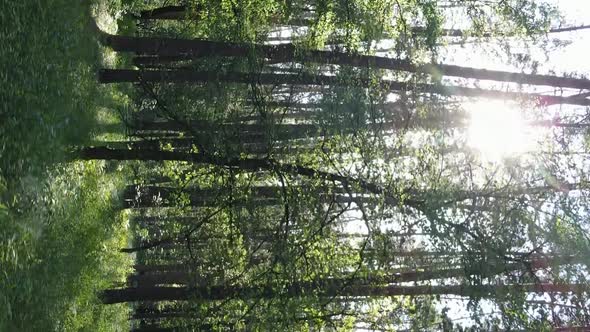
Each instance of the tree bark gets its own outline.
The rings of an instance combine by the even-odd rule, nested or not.
[[[583,30],[590,29],[590,25],[580,25],[576,26],[555,28],[550,29],[545,33],[559,33],[577,31]],[[443,36],[452,37],[463,37],[467,36],[467,32],[465,30],[455,29],[443,29],[441,33]],[[495,35],[491,33],[484,33],[479,36],[474,36],[477,37],[489,38],[492,37],[510,37],[513,35],[507,34],[497,34]],[[419,27],[413,27],[412,30],[413,33],[423,33],[426,31],[425,28]]]
[[[186,6],[163,6],[165,7],[153,8],[155,9],[141,11],[139,18],[142,19],[158,19],[181,20],[186,18]],[[581,25],[577,26],[554,28],[548,30],[547,33],[556,33],[569,32],[590,29],[590,25]],[[442,29],[441,35],[449,37],[463,37],[467,35],[466,31],[458,29]],[[295,19],[290,21],[289,25],[298,26],[308,26],[314,23],[309,19]],[[422,27],[410,27],[410,31],[416,35],[426,33],[426,28]],[[488,38],[498,36],[490,33],[483,33],[480,37]],[[501,34],[499,36],[509,37],[511,35]]]
[[[180,284],[187,285],[193,283],[197,280],[196,276],[192,273],[185,271],[164,271],[159,273],[141,274],[136,274],[127,276],[127,282],[129,286],[134,287],[141,287],[161,285],[165,285]]]
[[[252,56],[278,62],[292,62],[297,61],[371,68],[386,69],[429,74],[436,77],[447,76],[496,81],[580,89],[590,89],[590,80],[586,79],[561,77],[549,75],[527,74],[503,71],[489,70],[445,64],[415,64],[407,60],[384,57],[355,54],[332,51],[310,50],[302,50],[297,48],[292,44],[267,45],[231,43],[194,39],[180,39],[149,37],[133,37],[108,35],[104,38],[107,45],[119,52],[132,52],[163,56],[162,61],[178,60],[180,56],[188,60],[192,58],[206,56],[224,56],[245,57]],[[153,64],[156,59],[146,59],[145,61]],[[135,63],[140,63],[145,60],[136,59]]]
[[[184,271],[189,269],[189,266],[185,264],[179,264],[157,265],[149,265],[137,264],[133,266],[137,274],[151,273],[155,273],[167,271]]]
[[[176,206],[178,204],[173,201],[175,192],[179,194],[183,192],[179,189],[170,187],[156,186],[145,186],[140,189],[139,197],[134,193],[128,191],[124,193],[124,208],[166,207]],[[194,188],[187,191],[189,201],[186,203],[190,206],[197,207],[214,206],[219,204],[219,200],[228,195],[221,195],[211,190],[202,190]],[[238,199],[231,202],[234,206],[242,206],[250,204],[258,206],[270,206],[281,204],[280,194],[272,196],[269,191],[265,193],[264,188],[260,187],[259,190],[255,190],[250,199]]]
[[[479,276],[486,278],[515,271],[544,269],[556,265],[564,265],[581,260],[573,256],[559,256],[546,258],[536,257],[530,260],[517,263],[481,263],[484,266],[435,269],[420,271],[404,271],[390,275],[376,276],[370,276],[366,278],[321,280],[319,282],[320,285],[326,285],[332,283],[340,285],[341,288],[349,282],[354,285],[373,284],[383,284],[409,282],[419,282],[440,279],[459,279],[470,276]],[[191,273],[186,271],[168,271],[156,274],[142,275],[132,275],[128,277],[128,282],[132,284],[138,283],[136,287],[162,285],[163,284],[181,284],[186,285],[196,281],[195,275]]]
[[[192,19],[193,17],[188,16],[187,6],[181,5],[177,6],[165,6],[148,10],[141,11],[139,16],[136,18],[144,20],[179,20]],[[314,20],[303,18],[294,18],[290,19],[286,25],[297,26],[308,26],[312,24]],[[201,7],[198,7],[193,10],[197,12],[201,11]],[[275,25],[279,23],[278,20],[274,20]]]
[[[343,135],[356,133],[363,131],[383,132],[411,128],[422,128],[426,129],[446,127],[460,127],[466,125],[467,119],[467,114],[459,114],[452,116],[431,115],[413,118],[412,114],[405,114],[401,112],[394,112],[387,115],[387,121],[379,122],[368,122],[338,127],[327,125],[321,125],[309,123],[280,123],[271,125],[252,123],[216,124],[198,120],[186,120],[183,124],[176,121],[138,121],[133,124],[134,131],[148,134],[152,132],[178,132],[204,134],[221,134],[225,133],[228,138],[234,138],[243,143],[252,143],[266,137],[276,140],[285,141],[306,138],[325,137],[338,134]],[[547,126],[559,126],[563,123],[550,121],[534,122],[530,125]],[[284,117],[289,117],[288,112]],[[309,114],[315,113],[305,112]]]
[[[553,330],[555,332],[590,332],[590,327],[558,327]]]
[[[147,241],[142,243],[138,246],[133,247],[129,248],[124,248],[120,249],[120,252],[127,253],[133,253],[146,250],[151,249],[167,244],[172,244],[175,240],[176,242],[176,238],[170,237],[166,237],[161,239],[151,241]]]
[[[188,205],[195,207],[213,206],[219,205],[219,201],[224,199],[230,194],[209,189],[191,188],[182,189],[172,187],[147,185],[138,187],[134,186],[128,186],[123,194],[124,208],[168,207],[177,205],[173,200],[176,194],[186,194],[189,200]],[[239,198],[230,202],[234,206],[245,206],[249,205],[262,206],[267,206],[280,205],[282,201],[282,188],[277,186],[252,186],[243,192],[248,194],[248,198]],[[332,188],[330,196],[327,191],[318,191],[317,195],[328,201],[333,198],[337,203],[346,203],[363,198],[359,197],[350,198],[342,188]],[[309,193],[310,188],[298,186],[298,190]],[[295,186],[291,186],[290,189],[295,189]]]
[[[371,86],[371,81],[364,79],[360,79],[356,81],[344,81],[336,76],[302,74],[298,75],[290,74],[272,74],[262,73],[258,74],[233,72],[222,73],[197,71],[184,69],[174,70],[153,70],[147,71],[120,69],[102,69],[99,73],[99,82],[107,84],[129,82],[133,83],[146,82],[171,83],[201,83],[220,82],[250,84],[255,83],[265,85],[312,85],[335,86],[346,86],[364,88]],[[546,95],[535,93],[528,93],[504,91],[458,86],[448,86],[422,83],[412,84],[401,82],[384,80],[379,83],[381,88],[392,91],[413,91],[419,93],[430,93],[445,96],[456,96],[501,99],[531,99],[542,105],[549,104],[565,104],[585,106],[590,106],[590,99]]]
[[[178,331],[174,328],[166,327],[162,327],[158,325],[145,325],[138,327],[131,330],[131,332],[171,332]]]
[[[186,18],[186,6],[181,5],[177,6],[170,5],[172,6],[167,6],[156,8],[149,10],[144,10],[140,12],[139,19],[146,20],[153,20],[157,19],[162,20],[180,20]]]
[[[552,284],[548,283],[513,285],[491,285],[469,286],[462,285],[440,286],[400,286],[392,285],[388,286],[358,285],[347,287],[337,283],[333,283],[325,285],[319,285],[312,282],[303,282],[289,285],[281,291],[271,287],[232,287],[226,286],[192,287],[187,288],[179,287],[156,287],[111,289],[103,291],[100,296],[103,303],[109,304],[139,301],[184,301],[192,299],[211,300],[222,300],[239,297],[245,299],[257,298],[268,299],[279,296],[296,297],[310,295],[326,297],[379,297],[402,296],[441,295],[475,296],[488,298],[500,295],[518,292],[535,293],[578,293],[588,291],[588,286],[581,284]]]
[[[136,312],[129,319],[137,319],[135,320],[144,319],[148,319],[152,320],[164,318],[190,318],[192,317],[197,318],[197,314],[193,312],[189,312],[181,310],[154,310],[156,311]]]
[[[355,184],[367,192],[379,195],[383,195],[388,204],[398,205],[400,202],[396,195],[390,190],[386,190],[379,185],[374,183],[352,177],[328,172],[294,164],[285,164],[277,162],[271,159],[246,159],[222,160],[208,157],[202,154],[169,151],[133,150],[113,149],[102,147],[85,147],[74,153],[74,158],[82,160],[150,160],[156,161],[171,160],[210,164],[224,167],[241,169],[247,171],[281,171],[289,174],[302,176],[312,178],[322,179],[332,182],[339,182],[345,187],[350,187]],[[418,201],[408,198],[403,201],[404,205],[419,208],[424,202]]]

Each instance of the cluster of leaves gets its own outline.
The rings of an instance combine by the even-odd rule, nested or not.
[[[100,162],[81,162],[57,167],[49,173],[49,180],[29,183],[27,189],[34,192],[33,209],[20,212],[9,211],[6,219],[2,218],[0,238],[0,258],[3,269],[0,278],[0,305],[2,313],[0,330],[44,330],[75,331],[86,330],[111,331],[125,324],[125,306],[105,307],[100,305],[95,292],[123,278],[129,265],[129,258],[118,252],[117,248],[125,245],[127,241],[124,215],[117,210],[113,201],[116,179],[106,178]]]

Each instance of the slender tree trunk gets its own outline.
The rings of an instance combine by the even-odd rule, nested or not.
[[[556,265],[564,265],[580,260],[573,256],[566,257],[536,258],[529,261],[525,261],[521,263],[508,263],[502,262],[497,264],[487,263],[474,269],[465,267],[438,269],[433,269],[422,271],[405,271],[389,275],[381,276],[370,276],[366,278],[323,280],[318,281],[320,285],[328,285],[332,283],[339,285],[338,287],[344,287],[349,281],[351,285],[383,284],[409,282],[420,282],[439,279],[448,279],[453,278],[458,279],[468,276],[480,276],[484,278],[506,273],[517,271],[528,270],[532,271],[545,268]],[[179,284],[188,285],[196,280],[194,275],[186,271],[169,271],[158,274],[140,275],[132,275],[128,277],[128,283],[136,285],[136,287],[161,285],[166,284]]]
[[[192,19],[192,17],[188,15],[187,6],[179,5],[177,6],[167,6],[141,11],[139,16],[136,18],[144,20],[179,20]],[[310,19],[302,18],[294,18],[290,19],[286,25],[297,26],[309,26],[314,22]],[[201,10],[198,6],[194,11],[197,12]],[[274,19],[275,23],[279,23],[279,21]]]
[[[380,297],[403,296],[438,295],[448,295],[488,297],[517,292],[536,293],[580,293],[588,290],[586,285],[578,284],[552,284],[548,283],[515,285],[491,285],[469,286],[462,285],[442,286],[390,286],[356,285],[349,287],[337,283],[325,285],[317,285],[312,282],[292,284],[280,291],[272,287],[236,287],[218,286],[185,288],[177,287],[155,287],[112,289],[103,291],[100,299],[106,304],[140,301],[184,301],[192,299],[211,300],[221,300],[238,297],[246,299],[255,298],[261,298],[268,299],[280,296],[297,297],[312,294],[327,297]]]
[[[166,318],[196,318],[197,314],[193,312],[189,312],[181,310],[157,310],[149,312],[136,312],[129,318],[138,320],[141,319],[148,319],[152,320]]]
[[[172,5],[146,10],[141,11],[138,18],[144,20],[180,20],[186,18],[186,6],[181,5],[177,6]]]
[[[156,324],[148,325],[144,325],[134,329],[130,332],[173,332],[196,331],[208,331],[221,330],[219,329],[215,329],[215,326],[210,324],[206,324],[200,323],[202,324],[197,324],[193,326],[187,326],[186,324],[182,324],[177,327],[161,327]],[[219,326],[223,326],[223,323],[216,325]],[[229,331],[234,331],[230,329]]]
[[[176,188],[159,186],[144,186],[139,188],[138,193],[135,188],[125,191],[123,199],[125,208],[169,207],[178,205],[175,201],[175,194],[183,194],[182,190]],[[254,187],[252,198],[248,200],[244,199],[235,200],[230,203],[236,206],[242,206],[250,204],[254,204],[257,206],[271,206],[281,204],[279,189],[268,187],[269,188],[258,187],[258,190]],[[197,207],[214,206],[219,204],[220,199],[226,199],[228,195],[210,190],[201,190],[197,187],[184,192],[188,194],[189,201],[187,202],[189,206]],[[271,189],[276,190],[275,195],[272,195]]]
[[[158,285],[164,285],[181,284],[186,285],[191,284],[196,282],[198,278],[192,273],[185,271],[162,271],[164,272],[136,275],[129,275],[127,278],[127,283],[132,287],[145,287],[147,286],[152,287]]]
[[[555,28],[553,28],[548,30],[547,33],[561,33],[566,32],[579,31],[583,30],[590,29],[590,25],[580,25],[576,26]],[[466,31],[458,29],[443,29],[441,33],[443,36],[454,37],[463,37],[467,35]],[[492,37],[511,37],[511,34],[500,34],[484,33],[479,36],[475,36],[478,37],[488,38]],[[413,27],[412,30],[413,33],[422,33],[426,32],[426,28],[420,27]]]
[[[171,194],[179,192],[185,192],[195,196],[213,199],[217,196],[222,193],[221,191],[212,189],[203,189],[196,187],[192,187],[183,189],[163,186],[145,185],[140,186],[130,185],[125,188],[123,195],[123,199],[133,199],[138,196],[160,196],[166,199],[170,198]],[[261,196],[268,197],[280,197],[282,193],[280,186],[250,186],[244,190],[253,196],[259,197]]]
[[[162,327],[156,324],[154,325],[145,325],[132,329],[131,332],[170,332],[179,331],[174,328],[166,327]]]
[[[467,115],[460,114],[455,116],[445,117],[438,115],[430,115],[426,117],[412,119],[412,115],[395,112],[388,115],[388,121],[362,123],[355,125],[342,126],[338,128],[329,126],[305,123],[292,124],[288,123],[267,125],[254,123],[218,124],[209,123],[198,120],[188,120],[184,123],[179,123],[175,121],[155,121],[151,122],[145,121],[137,122],[132,126],[136,131],[147,135],[151,132],[168,132],[173,131],[186,133],[190,127],[190,133],[219,134],[225,134],[231,138],[233,133],[239,141],[248,143],[266,136],[273,139],[286,141],[304,138],[324,137],[336,134],[350,134],[365,131],[383,132],[411,128],[420,128],[463,127],[467,121]],[[548,126],[554,125],[558,126],[564,124],[553,122],[536,122],[531,125]],[[315,114],[311,112],[304,112],[310,114]]]
[[[137,274],[151,273],[155,273],[169,271],[181,271],[188,270],[189,266],[185,264],[178,264],[158,265],[148,265],[138,264],[133,266]]]
[[[220,82],[250,84],[255,83],[265,85],[313,85],[336,86],[351,86],[363,88],[371,86],[369,80],[362,79],[355,81],[344,81],[335,76],[301,74],[297,75],[291,74],[269,74],[263,73],[259,74],[231,72],[226,73],[206,72],[182,69],[176,70],[153,70],[147,71],[120,69],[102,69],[99,73],[99,83],[117,83],[130,82],[135,83],[144,82],[177,83],[201,83]],[[446,96],[478,97],[500,99],[521,99],[525,98],[535,100],[540,104],[567,104],[585,106],[590,106],[590,99],[546,95],[535,93],[510,92],[459,86],[449,86],[429,84],[410,84],[405,82],[389,81],[380,81],[381,88],[393,91],[414,91],[418,93],[431,93]]]
[[[126,253],[132,253],[146,250],[155,248],[163,245],[172,244],[176,239],[172,237],[166,237],[161,239],[143,242],[139,246],[128,248],[124,248],[120,249],[121,252]]]
[[[155,133],[141,133],[141,136],[149,136],[151,139],[147,139],[128,141],[100,141],[96,143],[115,149],[155,150],[161,150],[161,144],[173,147],[175,151],[180,151],[189,152],[199,143],[208,148],[210,147],[197,138],[193,137],[172,138],[164,137],[160,137],[160,133]],[[314,149],[308,139],[288,140],[281,140],[277,141],[268,139],[262,140],[255,140],[251,138],[246,141],[240,141],[241,145],[235,147],[235,155],[242,153],[263,157],[267,155],[271,148],[274,153],[280,153],[282,149],[288,150],[288,153],[294,151],[310,151]],[[159,181],[149,181],[156,184]],[[171,181],[160,181],[163,183]]]
[[[308,50],[297,49],[293,44],[267,45],[228,43],[203,40],[179,39],[147,37],[132,37],[109,35],[104,38],[107,45],[120,52],[133,52],[164,56],[160,61],[168,61],[183,56],[187,59],[205,56],[226,56],[266,58],[272,61],[285,62],[301,61],[325,64],[331,64],[352,66],[368,68],[377,68],[429,74],[436,77],[443,76],[448,76],[497,81],[580,89],[590,89],[590,80],[586,79],[561,77],[548,75],[526,74],[503,71],[489,70],[445,64],[427,64],[417,65],[407,60],[376,56],[362,55],[332,51]],[[153,64],[155,58],[145,59]],[[145,60],[136,59],[135,63],[140,63]]]
[[[182,225],[193,225],[199,222],[199,218],[191,216],[167,217],[142,216],[132,218],[133,222],[140,223],[144,227],[150,226],[157,227],[161,224],[172,223],[178,223]],[[126,190],[128,190],[133,186],[128,186]],[[126,193],[123,194],[126,195]]]
[[[363,180],[293,164],[284,164],[268,159],[254,159],[222,160],[210,158],[202,154],[168,151],[140,150],[120,150],[101,147],[87,147],[79,150],[77,155],[78,159],[87,160],[103,159],[108,160],[172,160],[211,164],[223,167],[238,168],[247,171],[257,171],[261,170],[274,171],[282,171],[290,174],[339,182],[345,187],[355,184],[367,192],[384,196],[388,204],[396,204],[400,202],[397,197],[377,184]],[[510,197],[529,193],[537,193],[549,190],[571,190],[580,187],[585,188],[588,184],[584,182],[579,184],[568,184],[566,189],[549,186],[526,188],[517,191],[507,192],[505,196],[500,196],[496,194],[476,193],[476,196],[488,197]],[[423,199],[410,198],[403,201],[406,206],[418,208],[422,207]],[[474,197],[472,193],[459,193],[453,203]],[[406,194],[416,194],[416,192],[407,191]]]
[[[142,19],[158,19],[181,20],[186,18],[186,6],[163,6],[165,7],[153,8],[155,9],[141,11],[139,18]],[[557,33],[577,31],[588,29],[590,29],[590,25],[580,25],[577,26],[554,28],[547,31],[547,33]],[[441,35],[451,37],[464,37],[467,33],[463,30],[457,29],[442,29]],[[301,18],[290,20],[289,25],[298,26],[309,26],[314,23],[312,19]],[[426,33],[426,28],[422,27],[410,27],[411,33],[417,35]],[[503,34],[497,35],[493,35],[490,33],[483,33],[480,37],[487,38],[498,36],[510,37],[510,35]]]
[[[171,160],[183,161],[208,164],[231,168],[236,168],[248,171],[281,171],[290,174],[313,178],[318,178],[333,182],[339,182],[345,187],[351,187],[353,184],[368,192],[384,196],[387,203],[396,205],[399,204],[399,200],[395,194],[390,190],[386,190],[379,185],[374,183],[352,177],[328,172],[294,164],[283,164],[270,159],[253,159],[221,160],[209,157],[202,154],[194,153],[186,153],[170,151],[156,151],[120,150],[101,147],[87,147],[79,150],[75,153],[75,157],[81,160],[150,160],[158,161]],[[408,198],[403,201],[404,205],[418,208],[422,206],[423,202]]]
[[[161,121],[135,121],[132,126],[135,131],[147,134],[151,132],[182,132],[187,133],[187,128],[191,128],[190,133],[200,132],[204,134],[238,133],[240,142],[249,142],[267,135],[276,140],[284,140],[324,136],[336,131],[326,126],[306,123],[293,124],[289,123],[279,123],[271,125],[252,123],[216,124],[200,120],[187,120],[183,123],[172,121],[165,120]],[[423,128],[427,129],[434,128],[459,128],[467,125],[468,115],[463,112],[447,116],[435,115],[430,115],[426,117],[411,119],[410,115],[406,115],[401,112],[395,112],[387,116],[395,119],[385,122],[360,124],[361,128],[338,128],[338,133],[342,134],[351,133],[358,130],[385,131],[409,128]],[[574,129],[585,129],[590,128],[590,123],[578,122],[564,122],[551,120],[528,121],[527,126],[536,127]],[[295,115],[299,118],[310,118],[318,113],[306,111]],[[259,119],[258,116],[241,118],[240,121],[250,121]],[[291,113],[286,113],[284,117],[290,117]]]
[[[182,194],[187,194],[189,201],[188,205],[197,207],[218,205],[220,200],[224,199],[230,194],[209,189],[193,188],[182,189],[171,187],[147,185],[145,186],[128,186],[123,193],[123,199],[127,208],[164,207],[175,206],[175,195]],[[248,205],[267,206],[280,205],[283,193],[281,187],[275,186],[253,186],[245,190],[248,194],[249,199],[238,199],[231,202],[234,206],[244,206]],[[326,190],[317,192],[317,195],[328,201],[333,198],[340,203],[347,203],[363,197],[358,197],[350,198],[342,188],[331,188],[330,196]],[[299,186],[298,189],[304,192],[308,192],[312,189]],[[296,186],[290,186],[291,190]]]
[[[185,123],[180,123],[173,121],[140,121],[134,123],[134,129],[141,130],[186,131],[187,126],[196,131],[206,132],[212,134],[218,132],[230,132],[239,131],[243,133],[251,133],[258,134],[263,133],[271,129],[278,132],[281,132],[287,135],[295,133],[307,133],[319,131],[321,129],[317,125],[307,124],[275,124],[271,126],[263,124],[253,124],[249,123],[233,124],[217,124],[199,120],[189,120]]]

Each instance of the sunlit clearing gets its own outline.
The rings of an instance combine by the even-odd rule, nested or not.
[[[493,162],[501,161],[504,158],[513,157],[531,150],[535,144],[535,136],[530,128],[523,119],[521,111],[502,102],[492,101],[489,100],[465,105],[467,111],[470,115],[470,120],[467,135],[467,144],[481,155],[482,159]]]

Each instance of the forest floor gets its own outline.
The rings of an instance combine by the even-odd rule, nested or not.
[[[113,32],[121,6],[120,0],[69,1],[65,0],[21,1],[0,0],[0,68],[0,260],[0,331],[116,331],[129,329],[127,305],[104,306],[99,304],[96,292],[123,280],[132,263],[130,258],[118,251],[128,242],[128,220],[119,207],[117,193],[124,180],[126,172],[124,168],[98,161],[70,162],[67,151],[93,141],[122,135],[115,130],[104,135],[100,128],[116,128],[118,120],[116,108],[126,103],[126,95],[111,87],[97,85],[96,72],[100,66],[116,60],[113,55],[100,47],[90,23],[94,16],[102,29]]]

